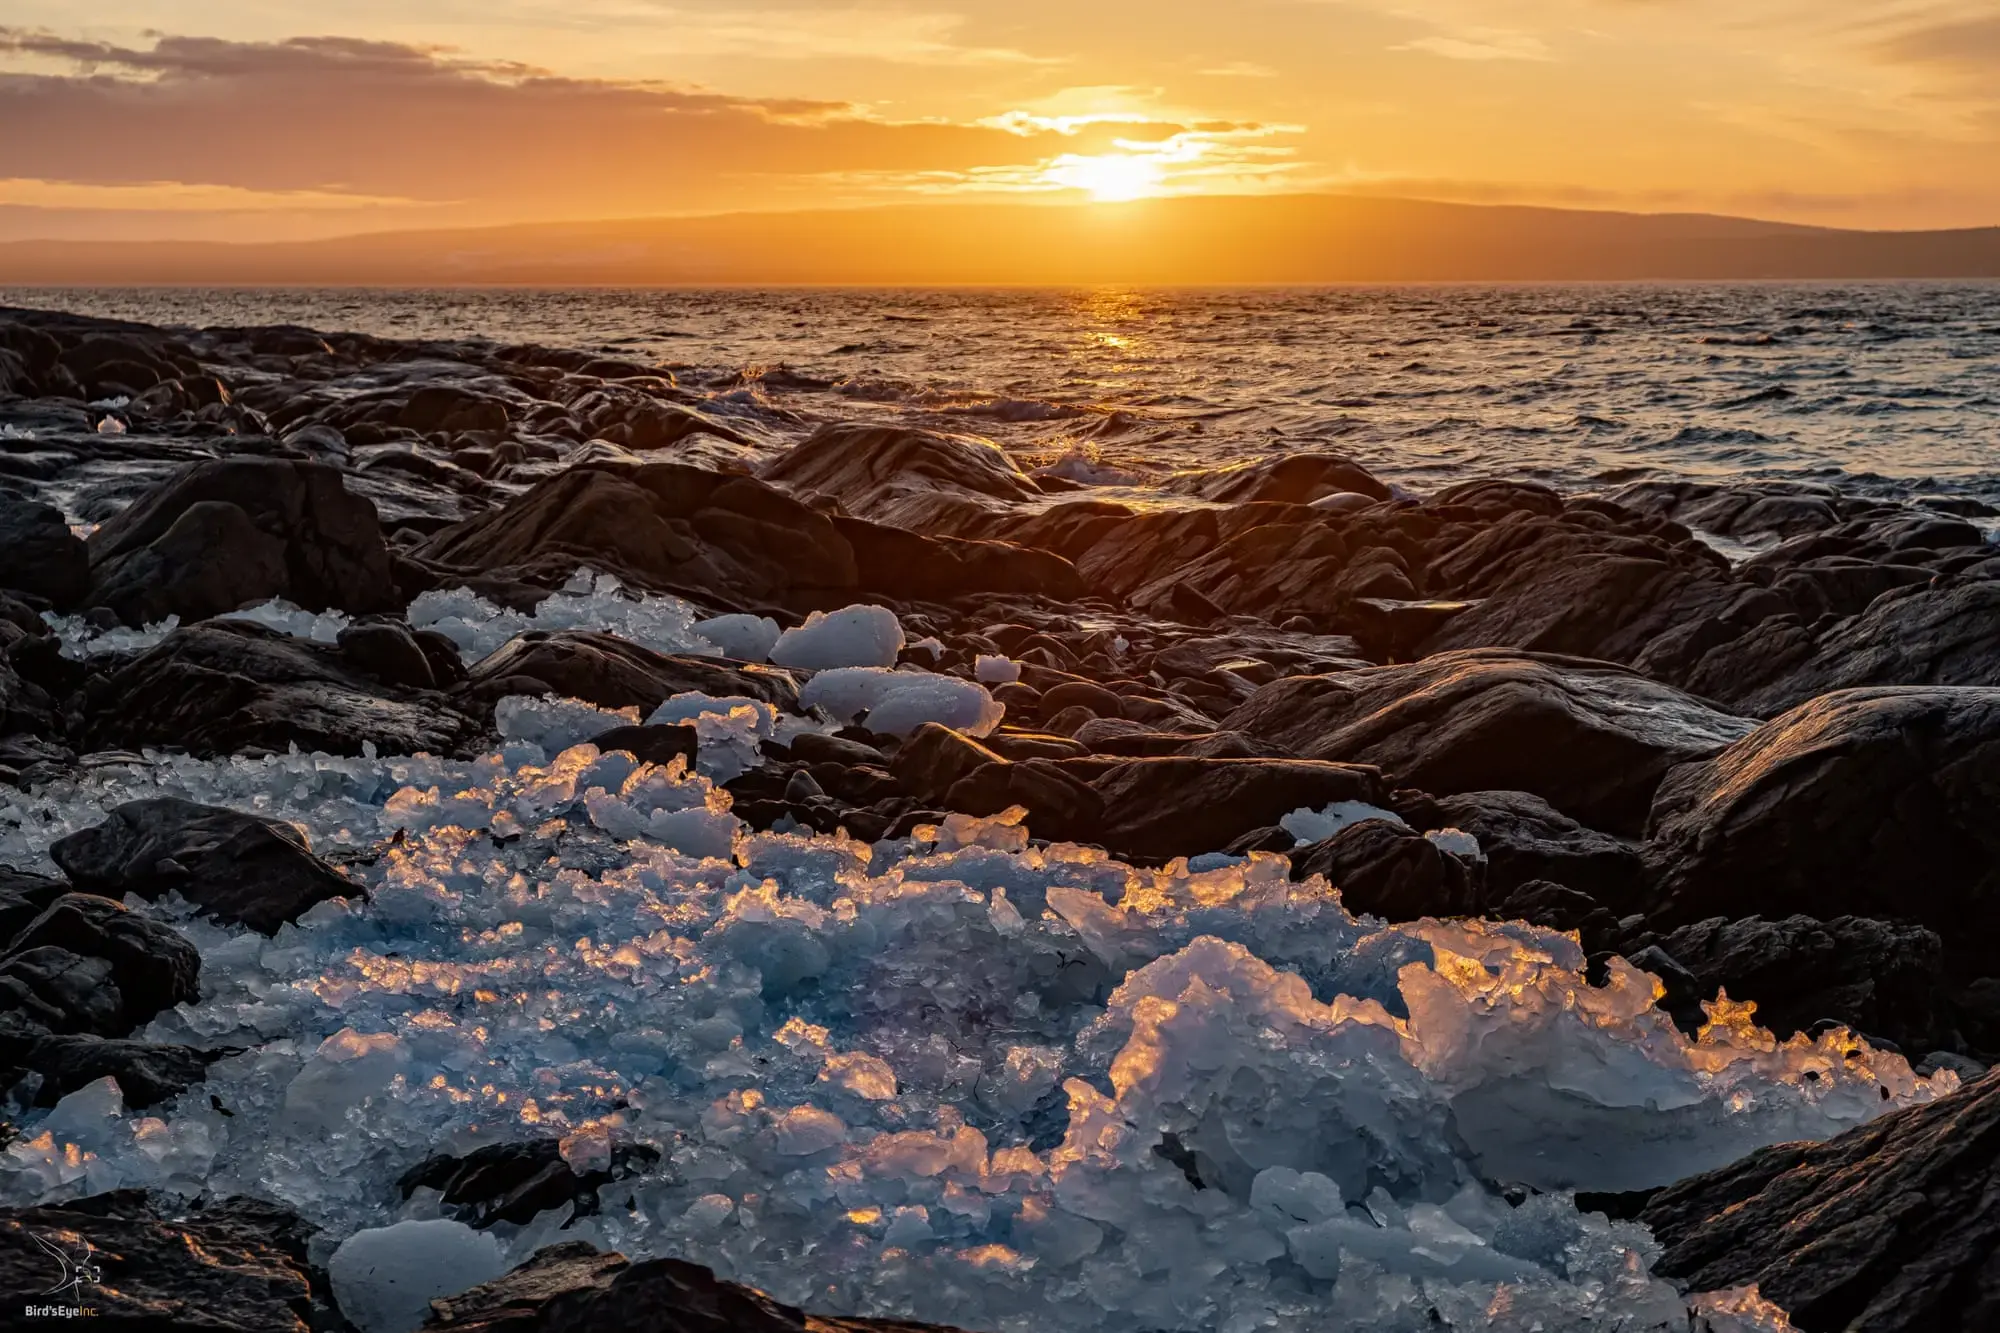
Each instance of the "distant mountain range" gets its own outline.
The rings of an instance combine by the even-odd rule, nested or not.
[[[1115,205],[945,204],[379,233],[319,241],[255,244],[24,241],[0,244],[0,283],[75,285],[601,285],[1298,284],[1360,282],[2000,277],[2000,227],[1928,232],[1851,231],[1693,214],[1640,214],[1315,195],[1162,199]]]

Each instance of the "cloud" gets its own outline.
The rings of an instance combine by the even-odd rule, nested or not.
[[[2000,15],[1933,22],[1910,27],[1876,41],[1872,52],[1887,63],[1940,67],[1971,73],[2000,73]]]
[[[1068,63],[1068,57],[1032,55],[1015,49],[961,44],[957,39],[966,22],[963,15],[854,7],[831,10],[803,8],[732,10],[720,13],[682,8],[667,8],[665,35],[650,37],[649,43],[669,54],[745,56],[781,60],[865,59],[928,65],[1056,65]]]
[[[1457,35],[1434,35],[1418,38],[1389,49],[1417,51],[1461,61],[1547,61],[1553,58],[1545,43],[1537,37],[1527,34],[1481,29]]]
[[[438,206],[457,206],[478,220],[616,216],[703,211],[766,203],[745,185],[833,171],[894,173],[1033,167],[1057,153],[1100,151],[1118,138],[1163,140],[1191,128],[1146,119],[1065,127],[884,120],[843,102],[787,98],[745,98],[671,84],[562,77],[521,63],[478,60],[441,48],[339,37],[306,37],[265,43],[164,35],[143,49],[0,28],[0,54],[67,72],[0,71],[0,179],[120,188],[169,183],[306,199],[334,195],[421,204],[434,221]]]
[[[1267,66],[1245,61],[1237,61],[1199,70],[1200,75],[1212,77],[1235,78],[1270,79],[1279,77],[1278,71]]]

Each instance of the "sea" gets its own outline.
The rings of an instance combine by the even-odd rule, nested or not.
[[[677,380],[782,443],[829,419],[890,419],[993,438],[1025,463],[1107,486],[1142,486],[1174,472],[1305,450],[1339,451],[1416,492],[1480,475],[1539,480],[1568,491],[1602,490],[1642,478],[1783,479],[1887,496],[1954,495],[2000,502],[2000,282],[1395,286],[1306,289],[423,289],[0,289],[0,301],[178,326],[288,324],[409,339],[485,339],[582,347],[674,369]]]

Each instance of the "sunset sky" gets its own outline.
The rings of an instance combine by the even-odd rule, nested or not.
[[[127,0],[0,0],[0,237],[284,239],[383,229],[975,198],[1076,202],[1182,192],[1338,191],[1465,201],[1739,214],[1842,226],[1941,227],[2000,223],[2000,9],[1990,0],[966,0],[824,3],[802,0]]]

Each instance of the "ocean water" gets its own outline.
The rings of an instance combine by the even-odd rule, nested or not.
[[[0,301],[169,324],[294,324],[407,338],[539,341],[663,363],[736,415],[761,419],[763,438],[782,443],[828,418],[889,419],[986,435],[1031,465],[1055,464],[1081,480],[1144,484],[1169,471],[1316,448],[1346,452],[1385,477],[1424,491],[1474,475],[1533,478],[1578,491],[1660,476],[1791,478],[1886,495],[1944,493],[2000,500],[2000,283],[1918,283],[1373,287],[1300,290],[530,290],[0,289]]]

